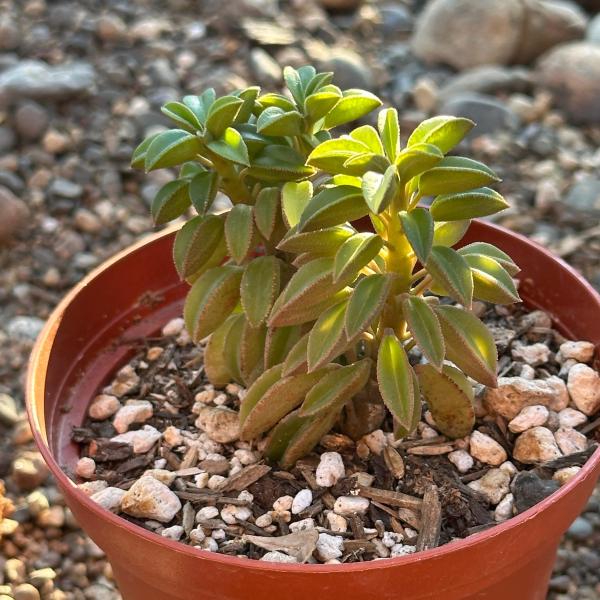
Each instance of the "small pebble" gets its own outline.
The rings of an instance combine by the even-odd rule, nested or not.
[[[498,504],[494,512],[494,520],[497,522],[502,522],[512,517],[513,516],[514,502],[514,497],[512,493],[508,493]]]
[[[289,511],[292,507],[293,502],[295,498],[289,495],[287,495],[278,498],[274,501],[273,506],[273,510],[277,512],[284,511]]]
[[[321,561],[326,561],[339,558],[343,555],[344,541],[342,536],[335,536],[325,533],[320,533],[316,546],[317,555]]]
[[[550,355],[550,349],[544,344],[540,343],[536,343],[531,345],[515,345],[511,351],[513,359],[521,360],[532,367],[539,366],[548,362]]]
[[[315,522],[313,518],[307,518],[296,522],[290,523],[289,528],[292,533],[296,533],[302,531],[310,530],[315,528]]]
[[[548,409],[542,405],[535,405],[524,407],[516,417],[509,422],[508,426],[511,432],[515,433],[519,433],[536,426],[542,426],[547,422],[549,414]]]
[[[562,486],[569,482],[569,481],[578,474],[582,467],[576,466],[572,466],[559,469],[554,473],[553,478],[556,481]]]
[[[77,462],[75,471],[78,476],[84,479],[90,479],[94,476],[96,469],[96,465],[95,461],[91,458],[87,457],[82,457]]]
[[[473,457],[466,451],[461,449],[451,452],[447,455],[448,459],[456,466],[457,470],[461,473],[466,473],[473,467],[474,463]]]
[[[519,461],[526,464],[532,464],[552,460],[561,456],[561,452],[556,443],[553,433],[548,429],[544,427],[535,427],[526,431],[519,435],[515,442],[513,453],[514,458]]]
[[[587,363],[591,361],[594,355],[595,347],[593,343],[585,341],[567,341],[560,345],[559,349],[561,358],[566,360],[571,359],[581,363]]]
[[[343,516],[362,515],[366,514],[370,504],[370,501],[366,498],[358,496],[341,496],[336,499],[333,509],[336,514]]]
[[[501,445],[491,437],[476,430],[472,432],[470,439],[470,454],[476,459],[486,464],[497,466],[507,460],[507,453]]]
[[[88,413],[91,418],[95,420],[104,420],[109,418],[113,415],[120,409],[121,405],[119,401],[115,396],[106,394],[101,394],[96,396],[90,405]]]
[[[561,427],[570,427],[574,428],[582,425],[588,421],[587,417],[584,413],[569,407],[564,409],[558,413],[559,423]]]
[[[339,515],[333,511],[329,511],[327,514],[327,518],[329,529],[337,533],[342,532],[346,532],[348,528],[348,524],[346,520],[343,516]]]
[[[577,364],[570,369],[568,376],[567,387],[572,400],[578,409],[585,414],[590,416],[596,413],[600,408],[600,375],[592,368],[584,364]]]
[[[276,551],[268,551],[260,560],[265,562],[284,563],[298,563],[297,559],[282,552]]]
[[[121,503],[121,509],[126,513],[134,517],[152,519],[164,523],[171,521],[182,507],[180,500],[168,487],[153,477],[143,476],[133,484],[123,497]]]
[[[296,515],[302,512],[312,504],[313,495],[311,489],[303,489],[298,492],[294,498],[291,506],[291,510],[292,514]]]
[[[482,494],[488,501],[492,505],[497,505],[508,492],[509,494],[510,477],[506,472],[500,469],[491,469],[481,478],[475,481],[469,482],[468,486],[472,489]]]
[[[587,439],[585,435],[569,427],[560,427],[554,434],[555,439],[559,448],[564,455],[567,455],[583,451],[587,448]]]
[[[336,452],[326,452],[321,455],[319,464],[316,470],[316,483],[321,487],[332,487],[341,479],[345,476],[345,469],[341,455]]]
[[[122,499],[126,492],[120,488],[112,487],[108,487],[91,495],[91,499],[105,509],[112,512],[120,512]]]

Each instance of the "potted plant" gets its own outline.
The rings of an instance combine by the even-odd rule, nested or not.
[[[369,597],[544,598],[559,538],[588,498],[600,469],[598,451],[573,478],[552,495],[500,525],[437,548],[443,499],[434,485],[426,484],[418,498],[395,491],[402,486],[404,461],[389,440],[413,439],[427,405],[429,422],[445,442],[468,437],[475,423],[473,381],[493,389],[497,381],[497,352],[493,336],[472,309],[473,299],[506,306],[520,300],[550,313],[565,335],[600,342],[600,297],[567,265],[518,235],[472,219],[491,215],[507,207],[501,195],[487,186],[499,180],[483,163],[449,154],[474,125],[466,119],[438,116],[417,126],[402,149],[396,110],[380,110],[376,127],[364,124],[337,138],[330,130],[365,116],[382,104],[375,96],[360,90],[342,91],[331,83],[332,75],[305,68],[284,70],[289,95],[263,94],[253,87],[217,99],[213,90],[165,105],[163,110],[178,126],[147,138],[134,152],[133,165],[147,170],[176,167],[179,175],[159,191],[151,209],[158,225],[195,212],[185,223],[123,252],[87,278],[56,309],[33,352],[28,381],[28,406],[35,437],[77,518],[108,555],[125,599],[251,598],[266,592],[293,599],[307,596]],[[233,407],[195,406],[197,427],[211,433],[219,444],[261,451],[258,479],[256,464],[213,480],[214,485],[183,483],[175,492],[168,489],[175,476],[153,473],[114,489],[117,503],[129,517],[146,518],[167,537],[160,537],[100,507],[68,478],[81,454],[70,433],[85,421],[88,406],[140,344],[182,310],[189,335],[202,346],[203,373],[217,389],[234,382],[245,389]],[[253,557],[272,551],[271,559],[307,563],[313,554],[324,564],[278,564],[229,556],[206,544],[197,548],[170,539],[163,522],[185,530],[180,500],[247,506],[248,498],[222,498],[240,482],[254,483],[275,467],[288,481],[296,465],[318,472],[306,457],[333,430],[329,444],[344,443],[359,455],[360,440],[375,430],[386,449],[381,458],[394,476],[390,490],[376,489],[357,473],[337,495],[352,507],[339,511],[329,483],[306,476],[333,514],[346,515],[365,538],[365,528],[355,521],[372,499],[398,522],[400,508],[414,512],[405,518],[419,530],[416,547],[397,551],[397,558],[342,564],[317,545],[335,537],[330,529],[323,540],[313,524],[284,537],[286,508],[279,529],[257,527],[251,509],[230,524],[249,528],[239,542],[260,550]],[[79,431],[91,458],[123,449],[122,461],[112,456],[110,474],[146,469],[150,464],[144,456],[130,457],[129,437],[98,441]],[[209,212],[219,190],[233,205],[222,215]],[[88,430],[99,435],[116,424],[109,409],[105,423]],[[122,397],[134,390],[124,373],[111,384],[125,386]],[[183,478],[203,474],[184,468],[175,461]],[[409,535],[399,524],[396,542]],[[519,293],[513,279],[521,268]],[[126,435],[133,416],[119,433]]]

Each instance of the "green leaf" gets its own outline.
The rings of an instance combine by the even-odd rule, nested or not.
[[[470,384],[460,371],[448,365],[444,366],[442,372],[438,372],[430,365],[418,365],[416,369],[421,389],[427,401],[430,410],[440,432],[451,438],[460,438],[466,436],[472,431],[475,421],[475,417],[473,405],[473,392]]]
[[[243,100],[243,103],[238,112],[234,120],[234,123],[244,123],[248,121],[254,110],[256,100],[260,91],[260,87],[256,86],[252,86],[235,92],[231,94]]]
[[[255,157],[250,168],[244,170],[244,174],[249,175],[261,180],[272,182],[279,184],[283,181],[292,181],[304,179],[314,174],[314,169],[304,164],[304,157],[296,151],[288,146],[280,145],[269,145]]]
[[[428,303],[423,298],[407,294],[403,296],[402,303],[403,312],[410,332],[418,346],[429,361],[437,370],[441,370],[443,364],[445,353],[444,340],[441,327],[436,314]]]
[[[396,159],[396,166],[398,174],[402,182],[407,182],[414,177],[432,168],[440,162],[443,158],[443,154],[435,145],[429,144],[418,144],[406,148],[399,153]]]
[[[240,109],[243,104],[243,100],[234,96],[224,96],[215,100],[209,109],[206,121],[206,127],[211,134],[217,138],[221,137],[228,127],[232,125]]]
[[[264,370],[264,347],[266,335],[266,326],[254,327],[245,319],[239,346],[238,345],[239,363],[239,370],[242,377],[242,382],[245,386],[249,386]]]
[[[155,197],[152,203],[151,212],[155,224],[160,225],[166,223],[179,217],[185,213],[190,206],[191,202],[188,190],[188,181],[177,179],[169,182],[160,188]]]
[[[187,162],[182,164],[179,171],[179,179],[185,179],[191,181],[196,175],[207,172],[207,170],[204,166],[199,163],[194,161],[195,162]]]
[[[348,344],[344,333],[345,314],[348,302],[345,300],[324,311],[317,320],[309,334],[307,349],[307,357],[308,371],[312,372],[322,367],[338,356],[345,348]]]
[[[304,88],[305,94],[307,97],[312,94],[319,91],[329,91],[332,87],[339,91],[338,87],[330,84],[333,78],[333,72],[324,72],[322,73],[317,73],[308,83]],[[341,97],[341,90],[340,95]]]
[[[264,357],[265,367],[269,368],[279,363],[283,363],[292,348],[300,338],[301,330],[301,326],[286,326],[288,327],[268,328],[265,343]]]
[[[302,115],[297,110],[285,111],[277,107],[267,107],[259,116],[257,122],[257,132],[269,136],[294,136],[302,133],[303,121]]]
[[[345,137],[328,140],[323,142],[312,151],[307,160],[307,164],[332,174],[343,172],[344,164],[348,159],[369,151],[368,147],[358,141],[347,136]]]
[[[146,151],[144,159],[145,171],[149,171],[157,169],[175,166],[194,159],[200,151],[201,147],[199,139],[194,135],[186,131],[179,129],[172,129],[161,133],[153,138]]]
[[[238,204],[233,206],[227,215],[225,223],[225,237],[229,253],[231,257],[236,263],[241,264],[246,258],[253,247],[254,237],[254,227],[252,206],[245,204]]]
[[[434,232],[433,245],[452,247],[461,240],[466,233],[471,223],[470,219],[465,221],[441,222],[436,222],[434,226]]]
[[[191,180],[189,186],[189,194],[192,204],[199,215],[205,215],[212,205],[218,191],[219,177],[217,173],[212,171],[204,171],[194,176]]]
[[[298,71],[289,66],[286,66],[283,72],[284,80],[293,98],[298,106],[302,106],[304,99],[303,86]]]
[[[132,155],[131,164],[130,162],[132,168],[144,168],[145,162],[145,158],[149,147],[152,143],[161,133],[157,133],[147,137],[137,146]]]
[[[363,195],[368,207],[373,213],[378,214],[387,208],[398,192],[399,186],[396,169],[395,165],[390,165],[382,176],[380,173],[369,171],[363,176],[362,183],[362,189]]]
[[[214,140],[207,143],[207,147],[213,152],[219,156],[233,162],[248,166],[250,164],[247,147],[240,133],[231,127],[228,127],[225,131],[220,139]]]
[[[193,132],[204,129],[197,116],[189,107],[182,103],[178,102],[168,102],[161,108],[161,112],[187,130]]]
[[[208,215],[204,217],[196,217],[187,222],[177,233],[173,247],[174,262],[181,278],[185,279],[197,272],[206,264],[220,246],[224,246],[223,233],[223,220],[215,215]]]
[[[266,240],[270,240],[275,230],[278,220],[278,216],[280,204],[280,190],[277,188],[263,188],[258,195],[254,207],[254,217],[257,228]]]
[[[299,67],[297,71],[300,79],[301,85],[302,90],[305,91],[310,84],[313,79],[317,75],[316,70],[312,65],[304,65]]]
[[[425,265],[429,259],[433,241],[434,233],[433,219],[426,208],[417,208],[409,212],[403,211],[399,213],[404,233],[421,264]]]
[[[383,240],[379,235],[366,232],[355,234],[344,242],[337,252],[334,259],[333,282],[346,281],[352,281],[365,266],[378,255],[384,244]]]
[[[329,410],[339,409],[365,386],[370,376],[372,361],[366,358],[347,366],[335,370],[327,374],[308,392],[300,410],[300,416],[313,416]]]
[[[350,225],[340,225],[332,227],[299,233],[292,227],[286,235],[277,246],[279,250],[296,254],[300,254],[306,252],[319,256],[334,256],[341,245],[357,232]]]
[[[264,371],[253,383],[247,391],[240,404],[239,419],[242,426],[242,439],[247,439],[243,427],[248,417],[256,405],[270,388],[282,378],[282,365],[278,364]]]
[[[338,225],[356,220],[367,215],[369,210],[364,200],[360,189],[346,185],[326,188],[314,196],[305,209],[298,225],[298,231],[313,230]]]
[[[474,297],[489,302],[496,304],[512,304],[521,300],[514,282],[509,273],[494,259],[487,256],[479,255],[472,255],[466,254],[464,257],[472,271],[474,287]]]
[[[393,422],[394,428],[394,436],[396,440],[403,438],[414,433],[416,430],[421,419],[422,413],[422,408],[419,384],[416,374],[412,368],[411,369],[413,393],[412,419],[405,425],[400,424],[395,418]]]
[[[216,99],[216,93],[213,88],[209,88],[199,96],[194,96],[190,95],[183,98],[183,104],[187,106],[196,116],[201,124],[205,124],[209,109]]]
[[[258,97],[258,102],[260,109],[259,114],[266,109],[270,107],[277,107],[285,111],[291,111],[296,109],[294,103],[287,97],[281,94],[275,93],[268,93]]]
[[[272,431],[269,436],[265,450],[265,455],[269,461],[274,462],[281,461],[287,448],[294,437],[305,425],[311,421],[307,418],[300,417],[298,411],[294,411],[281,420],[278,424]]]
[[[361,154],[355,155],[345,161],[343,165],[343,169],[347,174],[359,176],[364,176],[367,172],[372,171],[379,173],[384,173],[389,166],[389,161],[384,157],[370,152]]]
[[[458,307],[441,305],[434,308],[440,322],[444,336],[446,347],[446,357],[464,372],[481,383],[496,388],[497,350],[492,336],[487,328],[475,315]]]
[[[257,327],[265,321],[279,292],[280,286],[280,262],[275,256],[263,256],[253,259],[246,267],[241,282],[241,303],[248,321],[253,327]]]
[[[304,113],[314,122],[315,122],[322,118],[335,106],[342,96],[341,91],[335,86],[327,86],[326,88],[312,94],[307,97],[304,103]]]
[[[379,315],[381,313],[390,290],[392,278],[390,275],[375,274],[363,278],[359,281],[354,290],[350,299],[346,313],[345,325],[346,333],[348,339],[353,339],[368,328]]]
[[[515,276],[520,272],[520,268],[515,264],[510,256],[498,248],[491,244],[484,242],[474,242],[458,250],[459,253],[465,257],[472,255],[479,256],[484,256],[492,258],[502,266],[511,276]]]
[[[381,100],[374,95],[363,90],[353,89],[343,91],[343,96],[325,118],[324,127],[327,129],[353,121],[364,116],[381,105]]]
[[[412,375],[412,370],[405,349],[393,332],[384,334],[379,347],[377,361],[377,380],[381,396],[387,408],[402,427],[408,429],[413,419],[414,405],[414,389]]]
[[[393,108],[389,108],[381,111],[378,116],[378,128],[386,155],[391,162],[395,161],[397,156],[400,151],[400,130],[397,110]]]
[[[431,214],[436,221],[452,221],[469,219],[491,215],[501,211],[510,206],[499,193],[492,189],[485,187],[469,191],[455,194],[448,194],[437,196],[434,200],[430,208]]]
[[[444,155],[457,145],[469,132],[475,124],[468,119],[460,117],[446,116],[436,116],[422,122],[413,132],[409,138],[407,144],[409,147],[420,143],[426,143],[436,145]]]
[[[284,184],[281,194],[282,200],[282,209],[284,218],[289,228],[295,227],[299,223],[301,215],[311,199],[313,195],[313,187],[310,181],[297,182],[288,182]]]
[[[208,379],[214,386],[223,386],[230,382],[233,375],[229,372],[225,358],[225,340],[235,320],[236,315],[232,315],[212,333],[204,350],[203,359],[205,372]]]
[[[240,360],[240,349],[246,323],[245,315],[242,313],[236,313],[230,317],[232,323],[225,337],[223,351],[224,362],[226,367],[231,375],[232,380],[244,385],[244,380],[241,369]]]
[[[438,164],[421,175],[419,185],[420,192],[424,195],[433,195],[448,194],[465,191],[480,187],[500,180],[491,169],[482,163],[465,157],[448,156],[441,160]]]
[[[282,374],[287,377],[287,376],[307,371],[307,352],[309,333],[306,333],[299,338],[289,351],[289,352],[284,361]]]
[[[201,275],[191,288],[187,296],[184,307],[184,317],[187,328],[193,340],[197,342],[211,334],[214,330],[222,324],[238,303],[240,293],[239,288],[243,270],[239,267],[229,265],[212,268]]]
[[[473,279],[471,270],[465,259],[453,249],[442,246],[433,246],[426,264],[427,271],[433,277],[434,281],[443,287],[453,299],[462,304],[467,308],[471,308],[473,293]]]
[[[379,136],[375,128],[369,125],[364,125],[355,129],[350,133],[350,137],[360,142],[369,148],[370,152],[379,155],[384,155],[384,150],[383,145]]]
[[[280,311],[281,303],[278,303],[282,296],[275,302],[269,322],[269,326],[286,326],[304,324],[315,320],[326,310],[335,304],[349,297],[351,293],[351,288],[346,287],[322,299],[316,300],[309,298],[304,302],[290,303],[284,306]]]

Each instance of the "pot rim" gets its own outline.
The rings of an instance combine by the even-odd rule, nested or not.
[[[207,551],[165,538],[144,529],[101,507],[79,489],[75,483],[65,474],[56,461],[48,445],[44,426],[40,425],[44,417],[37,412],[34,398],[45,395],[45,378],[53,341],[66,309],[83,288],[91,284],[97,276],[133,252],[178,230],[180,226],[176,225],[148,235],[119,252],[94,269],[69,291],[52,312],[36,341],[29,359],[26,386],[26,409],[35,442],[51,472],[64,489],[72,489],[77,496],[77,500],[99,519],[108,521],[113,525],[145,540],[151,544],[159,544],[174,552],[239,568],[246,567],[267,572],[306,572],[325,573],[334,571],[352,572],[399,567],[415,562],[438,558],[449,552],[480,544],[486,540],[517,528],[560,500],[583,481],[593,476],[600,462],[600,445],[577,474],[550,496],[524,512],[486,530],[432,549],[400,557],[346,564],[330,565],[275,563],[243,559],[236,557]],[[600,295],[582,275],[564,261],[539,244],[522,235],[497,225],[476,219],[478,226],[488,230],[503,232],[530,246],[535,251],[550,256],[559,268],[567,271],[578,279],[600,306]]]

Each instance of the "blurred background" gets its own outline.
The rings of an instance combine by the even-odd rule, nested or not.
[[[367,88],[400,110],[402,130],[406,136],[421,119],[440,113],[468,116],[479,124],[460,150],[489,164],[504,179],[499,188],[513,206],[496,220],[554,250],[600,288],[600,14],[600,1],[540,0],[83,0],[0,0],[0,478],[5,480],[6,498],[0,500],[0,521],[12,502],[15,511],[0,523],[0,600],[116,600],[120,598],[101,550],[78,529],[33,445],[23,414],[23,381],[28,355],[45,319],[64,293],[104,259],[153,230],[148,205],[168,174],[156,171],[147,176],[129,170],[130,153],[143,137],[167,125],[159,109],[163,103],[213,86],[221,93],[256,83],[269,90],[281,89],[282,66],[311,63],[323,70],[334,70],[338,86]],[[566,535],[559,554],[549,596],[552,600],[600,599],[600,497],[598,492]]]

